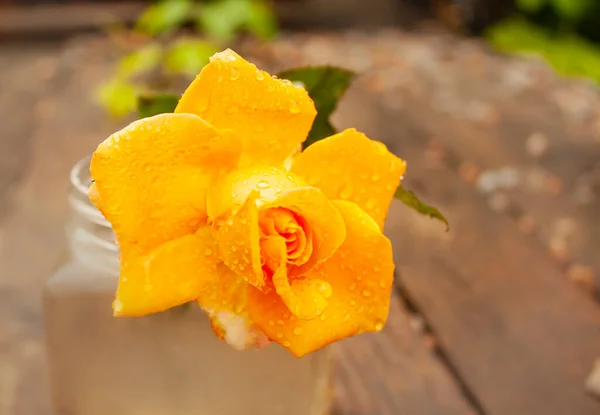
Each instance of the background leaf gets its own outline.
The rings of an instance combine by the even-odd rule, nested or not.
[[[355,77],[355,73],[344,69],[328,66],[313,67],[294,69],[279,73],[278,77],[295,82],[300,82],[305,87],[315,104],[317,111],[317,115],[307,139],[303,144],[304,149],[315,142],[334,134],[336,132],[329,120],[340,99]]]
[[[245,25],[249,32],[257,36],[263,40],[269,40],[276,36],[279,30],[275,14],[272,8],[262,1],[252,1],[250,4],[249,13],[247,17],[246,25]]]
[[[189,0],[162,0],[160,2],[150,5],[139,18],[136,23],[136,29],[142,32],[150,35],[154,35],[170,31],[176,28],[185,22],[192,11],[193,3]]]
[[[445,217],[436,207],[430,206],[419,200],[417,196],[412,192],[403,188],[402,186],[399,186],[394,197],[399,200],[409,207],[415,210],[420,213],[442,221],[446,226],[448,232],[449,229],[449,225],[448,221]]]
[[[218,51],[213,45],[206,41],[198,39],[182,39],[175,43],[167,52],[165,56],[164,65],[166,69],[172,72],[185,74],[191,76],[196,76],[205,65],[209,62],[209,58]]]
[[[136,51],[124,56],[119,63],[117,71],[119,76],[126,78],[149,70],[159,64],[162,56],[162,50],[160,46],[156,44],[149,44]]]
[[[594,0],[550,0],[554,8],[559,15],[564,18],[571,21],[578,21],[590,10]]]
[[[138,96],[137,107],[139,118],[145,118],[164,113],[173,113],[179,101],[179,97],[171,94],[146,94]]]
[[[209,37],[222,42],[227,42],[232,40],[235,36],[238,30],[245,22],[249,13],[249,0],[222,0],[214,2],[199,5],[200,9],[198,21],[199,28]]]
[[[526,12],[533,13],[538,12],[547,2],[547,0],[516,0],[516,4],[518,8]]]
[[[136,110],[138,90],[136,86],[120,78],[115,78],[99,86],[96,92],[96,99],[103,107],[107,109],[110,114],[115,117],[120,117]]]

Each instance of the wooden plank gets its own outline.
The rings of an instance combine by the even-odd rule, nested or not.
[[[427,158],[428,118],[410,111],[394,112],[382,108],[379,101],[355,90],[352,104],[347,100],[341,109],[349,115],[354,111],[348,105],[364,108],[358,126],[388,144],[392,150],[408,160],[406,184],[418,191],[425,200],[439,207],[448,216],[452,229],[446,234],[442,225],[418,215],[396,202],[390,212],[386,229],[396,248],[396,260],[400,275],[398,282],[426,317],[446,353],[469,389],[477,397],[486,415],[502,414],[527,415],[532,414],[561,415],[567,413],[598,414],[600,403],[585,393],[584,382],[600,349],[600,309],[590,298],[566,281],[540,244],[520,232],[511,220],[490,210],[484,198],[453,172]]]
[[[334,414],[345,415],[362,414],[399,415],[419,414],[424,415],[445,414],[476,415],[475,411],[461,394],[458,386],[447,370],[434,355],[419,332],[412,329],[406,309],[397,296],[393,294],[389,320],[382,333],[361,335],[341,342],[335,345],[337,361],[335,390],[337,397]]]
[[[66,31],[73,31],[92,28],[101,28],[117,22],[132,22],[146,6],[148,2],[138,1],[125,1],[118,3],[95,3],[43,5],[24,7],[10,7],[0,8],[0,35],[4,35],[24,33],[40,33]]]

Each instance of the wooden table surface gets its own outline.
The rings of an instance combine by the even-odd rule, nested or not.
[[[365,34],[358,33],[286,35],[269,46],[242,44],[238,50],[270,70],[305,64],[338,64],[362,73],[335,114],[335,124],[341,128],[353,126],[384,142],[408,163],[406,184],[445,212],[452,225],[449,233],[438,223],[422,217],[394,202],[385,229],[394,244],[398,273],[389,323],[380,335],[362,335],[335,345],[338,358],[336,415],[420,415],[425,414],[530,415],[599,414],[600,403],[585,392],[584,383],[600,353],[600,308],[595,296],[596,277],[600,271],[600,94],[585,82],[560,79],[541,63],[495,56],[479,44],[438,34],[410,34],[390,30]],[[0,328],[0,415],[48,415],[48,396],[39,290],[56,262],[64,242],[63,226],[68,214],[66,198],[69,167],[127,121],[110,121],[90,100],[90,90],[109,73],[113,57],[111,45],[101,38],[87,37],[60,43],[13,44],[0,47]]]

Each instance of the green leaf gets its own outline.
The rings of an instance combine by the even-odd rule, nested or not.
[[[355,77],[355,73],[344,69],[328,66],[316,67],[300,68],[287,71],[278,74],[279,78],[287,79],[293,82],[300,82],[305,87],[315,104],[317,111],[317,115],[307,139],[303,144],[304,148],[317,141],[336,133],[329,120],[339,101]]]
[[[179,101],[179,97],[171,94],[143,94],[138,97],[137,104],[137,109],[139,117],[142,118],[150,117],[156,115],[166,113],[173,113]]]
[[[262,1],[252,1],[248,10],[249,14],[247,17],[246,26],[249,32],[264,40],[269,40],[276,36],[278,32],[278,27],[275,14],[272,8]]]
[[[153,68],[160,62],[162,55],[162,50],[160,46],[156,44],[149,44],[136,51],[129,54],[122,58],[118,65],[118,73],[120,77],[126,78],[144,72]]]
[[[126,115],[136,109],[138,89],[135,85],[117,77],[99,86],[99,87],[96,91],[96,99],[113,117],[121,117]]]
[[[406,205],[420,213],[442,221],[446,226],[446,231],[450,230],[448,221],[445,217],[436,207],[430,206],[419,200],[417,196],[411,191],[407,190],[400,186],[397,190],[395,194],[395,198],[399,200]]]
[[[201,5],[198,20],[199,28],[209,37],[222,42],[230,42],[247,20],[250,8],[248,0],[221,0]]]
[[[142,14],[136,23],[136,29],[144,33],[151,35],[155,35],[173,30],[185,22],[189,16],[193,5],[190,0],[163,0],[155,4],[150,5]]]
[[[519,9],[529,13],[535,13],[539,11],[547,2],[549,0],[516,0],[516,4]]]
[[[217,52],[216,48],[206,41],[197,39],[182,39],[173,45],[166,53],[164,64],[166,69],[172,72],[185,74],[191,76],[197,75],[202,68],[209,62],[209,58]]]
[[[578,21],[589,11],[593,5],[593,0],[550,0],[554,9],[555,9],[558,15],[568,20],[573,21]]]

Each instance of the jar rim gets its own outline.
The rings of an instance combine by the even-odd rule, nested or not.
[[[89,168],[92,156],[88,155],[78,161],[72,168],[70,172],[70,180],[73,191],[69,196],[69,202],[73,209],[80,215],[87,220],[104,227],[111,228],[111,224],[107,221],[100,211],[90,202],[88,195],[88,190],[91,183],[91,174]]]
[[[90,166],[91,160],[91,154],[79,160],[72,168],[70,172],[70,180],[73,187],[82,194],[87,197],[88,190],[89,186],[84,185],[81,175],[85,168]]]

